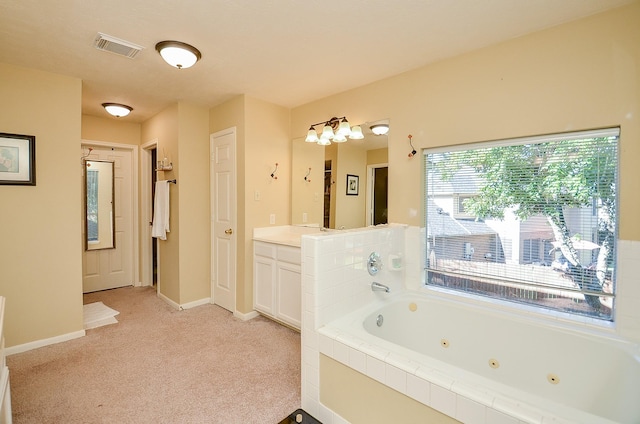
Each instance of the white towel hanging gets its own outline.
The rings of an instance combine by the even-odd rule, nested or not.
[[[166,233],[170,231],[169,224],[170,213],[169,210],[169,180],[161,180],[156,182],[155,187],[154,209],[154,213],[152,227],[152,237],[158,238],[162,240],[166,240]]]

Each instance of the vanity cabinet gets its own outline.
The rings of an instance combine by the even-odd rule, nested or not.
[[[253,267],[254,271],[254,309],[264,315],[298,329],[301,327],[301,251],[299,247],[259,241],[254,241]]]

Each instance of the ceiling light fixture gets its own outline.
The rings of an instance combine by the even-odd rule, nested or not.
[[[202,56],[198,49],[188,44],[177,41],[163,41],[156,44],[155,48],[165,61],[170,65],[179,69],[184,69],[193,66]]]
[[[113,103],[103,103],[102,105],[109,114],[116,117],[123,117],[128,115],[133,109],[132,107],[123,104]]]
[[[372,125],[370,128],[372,132],[376,135],[384,135],[388,133],[389,129],[389,125],[385,124],[375,124],[377,125]]]
[[[335,143],[346,142],[347,138],[352,139],[360,139],[364,138],[361,127],[357,125],[351,127],[346,117],[334,117],[327,121],[317,123],[310,126],[305,142],[314,142],[320,145],[330,145],[332,141]],[[319,137],[315,127],[322,125],[322,131]]]

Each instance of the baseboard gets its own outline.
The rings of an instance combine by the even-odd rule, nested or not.
[[[252,311],[248,313],[242,313],[238,311],[233,312],[234,317],[235,317],[243,321],[247,321],[256,317],[259,316],[259,313],[255,311]]]
[[[179,304],[172,300],[166,296],[159,292],[158,291],[158,296],[172,307],[177,310],[183,310],[192,308],[203,305],[210,304],[212,300],[209,298],[205,298],[183,304]]]
[[[167,303],[172,307],[177,310],[181,310],[181,306],[177,303],[172,300],[158,291],[156,295]]]
[[[82,337],[86,335],[85,329],[78,331],[57,336],[51,338],[43,339],[23,344],[9,347],[5,348],[6,356],[24,352],[42,347],[67,341]]]
[[[180,305],[182,310],[183,309],[188,309],[207,304],[211,304],[211,298],[209,297],[190,302]]]

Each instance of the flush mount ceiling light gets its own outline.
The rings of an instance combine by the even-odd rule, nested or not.
[[[177,41],[163,41],[156,44],[155,48],[166,62],[170,65],[179,69],[184,69],[192,66],[202,57],[200,51],[191,45]]]
[[[123,104],[113,103],[103,103],[102,105],[109,114],[116,117],[123,117],[128,115],[133,109],[132,107]]]
[[[320,145],[330,145],[332,141],[336,143],[345,142],[349,139],[360,139],[364,138],[361,127],[356,125],[356,126],[351,127],[346,117],[334,117],[327,121],[317,123],[310,126],[305,142],[314,142]],[[322,131],[319,137],[315,127],[322,125]]]
[[[372,125],[370,128],[372,132],[376,135],[382,135],[387,134],[389,130],[389,126],[386,124],[375,124],[377,125]]]

